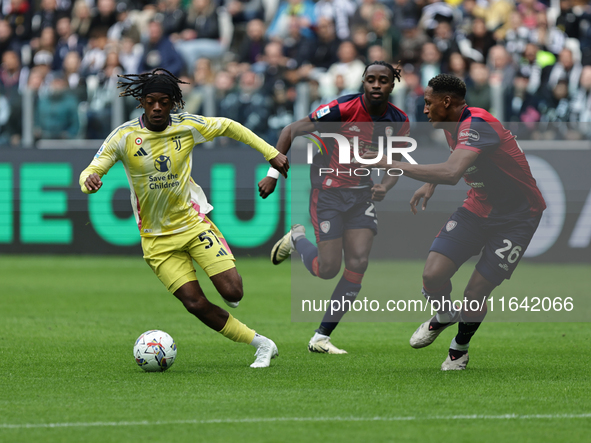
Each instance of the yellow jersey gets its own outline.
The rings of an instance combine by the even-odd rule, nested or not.
[[[204,216],[213,209],[200,186],[195,183],[191,177],[192,161],[192,150],[198,144],[209,141],[219,136],[227,136],[249,145],[263,154],[266,160],[270,160],[278,155],[278,151],[248,129],[236,122],[225,118],[211,118],[185,113],[171,114],[168,127],[160,132],[151,131],[145,127],[143,116],[125,123],[114,130],[106,139],[87,168],[81,173],[79,181],[82,192],[90,194],[84,183],[91,174],[96,173],[102,178],[117,161],[122,161],[126,172],[131,192],[131,203],[141,236],[149,237],[179,233],[191,228],[203,220]]]

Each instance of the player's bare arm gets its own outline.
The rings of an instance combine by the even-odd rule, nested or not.
[[[411,210],[415,216],[417,213],[417,206],[423,198],[423,202],[421,207],[423,211],[427,209],[427,203],[434,193],[435,189],[437,185],[430,183],[426,183],[418,189],[413,195],[410,201]]]
[[[305,133],[306,132],[311,132],[315,130],[315,126],[308,116],[287,126],[282,130],[277,143],[277,150],[287,159],[285,156],[289,150],[293,139],[297,136]],[[258,183],[259,195],[264,199],[274,192],[277,182],[277,178],[267,176]],[[280,172],[281,171],[271,163],[271,165]]]
[[[84,183],[90,194],[91,193],[96,193],[102,186],[102,181],[100,177],[97,173],[93,173],[87,177]]]
[[[405,176],[417,180],[435,184],[442,184],[455,185],[460,180],[467,168],[471,166],[475,161],[479,154],[477,152],[465,149],[456,149],[450,156],[446,162],[437,164],[425,165],[413,164],[397,161],[393,161],[389,165],[387,158],[383,158],[377,163],[371,166],[374,168],[397,168],[402,170]],[[373,152],[368,152],[362,157],[367,158],[375,158],[378,154]]]
[[[388,191],[394,187],[397,182],[399,178],[398,176],[392,176],[385,174],[380,184],[377,184],[372,187],[372,201],[382,201],[385,197]],[[393,156],[393,160],[400,161],[402,157],[401,153]]]

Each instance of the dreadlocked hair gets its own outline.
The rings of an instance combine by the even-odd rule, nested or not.
[[[163,82],[171,87],[172,91],[171,98],[174,105],[174,109],[182,109],[185,104],[179,84],[188,84],[181,80],[164,68],[157,68],[150,72],[141,74],[129,74],[119,75],[117,76],[128,81],[118,81],[118,88],[125,88],[118,96],[123,97],[130,96],[135,98],[139,101],[144,97],[143,90],[146,85],[155,81]],[[137,108],[142,108],[141,102]]]
[[[461,99],[464,99],[466,94],[466,85],[463,80],[455,76],[448,74],[439,74],[431,79],[428,83],[428,86],[432,88],[434,93],[443,93],[452,94],[456,96]]]
[[[366,66],[362,77],[366,77],[365,76],[369,67],[375,65],[384,66],[388,68],[392,73],[393,79],[392,83],[393,83],[397,80],[399,83],[401,80],[401,70],[398,66],[395,68],[390,64],[384,61],[374,61]]]

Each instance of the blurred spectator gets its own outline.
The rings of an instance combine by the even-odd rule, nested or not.
[[[72,20],[71,22],[72,32],[78,36],[83,43],[88,42],[90,35],[90,31],[92,20],[91,10],[85,0],[76,0],[73,7],[72,14]]]
[[[259,19],[253,19],[248,24],[246,28],[246,36],[242,41],[237,51],[238,63],[244,63],[253,64],[259,61],[264,51],[264,48],[267,43],[267,40],[265,36],[265,26],[263,21]]]
[[[268,141],[270,137],[267,121],[271,113],[273,103],[271,97],[262,91],[262,79],[259,75],[251,71],[246,71],[240,76],[238,88],[228,93],[220,103],[218,111],[218,115],[238,121],[264,139]]]
[[[88,44],[88,48],[81,62],[81,73],[85,76],[98,74],[103,68],[105,64],[107,51],[107,29],[103,28],[98,28],[92,31]]]
[[[262,0],[227,0],[225,4],[227,12],[231,15],[234,26],[238,28],[244,28],[245,25],[251,21],[256,19],[260,20],[264,19],[264,8]]]
[[[218,16],[215,2],[212,0],[192,0],[191,6],[189,7],[183,29],[177,36],[170,36],[175,43],[175,48],[182,57],[186,67],[191,67],[195,65],[196,60],[203,57],[212,58],[219,58],[224,54],[224,49],[220,41],[219,17]]]
[[[441,54],[434,43],[427,43],[423,45],[421,53],[421,58],[419,67],[421,86],[426,89],[428,83],[432,78],[441,73]]]
[[[81,74],[81,58],[77,51],[72,51],[67,53],[64,59],[62,73],[63,71],[63,76],[67,82],[70,89],[76,96],[79,102],[87,101],[88,97],[87,92],[87,87],[85,78]]]
[[[455,16],[455,10],[448,4],[441,0],[426,0],[427,5],[423,7],[421,17],[419,21],[419,26],[432,38],[435,29],[440,21],[447,21],[454,24]]]
[[[41,31],[48,27],[51,28],[55,28],[58,19],[57,12],[57,4],[56,0],[41,0],[39,10],[33,14],[31,22],[31,32],[32,38],[37,38],[41,36]]]
[[[284,82],[284,76],[286,69],[287,58],[283,56],[281,43],[275,41],[271,41],[266,46],[261,61],[252,66],[254,72],[263,74],[263,88],[266,94],[272,94],[275,87],[275,82]]]
[[[16,99],[20,100],[19,96],[19,91],[24,87],[28,73],[28,71],[23,71],[21,66],[19,54],[13,51],[6,51],[1,55],[0,76],[0,90],[10,99],[8,100]]]
[[[369,46],[378,45],[382,46],[389,55],[388,60],[394,59],[398,60],[399,48],[401,35],[399,30],[391,26],[388,10],[378,9],[373,12],[370,25],[373,32],[368,36],[368,42]]]
[[[11,106],[7,98],[1,90],[0,92],[0,144],[10,144],[9,121],[11,114]]]
[[[358,54],[359,59],[365,62],[367,61],[367,55],[369,48],[369,37],[370,33],[365,26],[357,26],[352,29],[352,35],[351,40],[355,46]],[[337,61],[336,55],[338,50],[338,46],[341,44],[341,40],[337,39],[332,43],[337,46],[332,53],[332,61],[328,66],[328,67]]]
[[[283,40],[283,55],[288,58],[286,67],[291,70],[298,68],[305,63],[309,63],[314,49],[314,41],[310,38],[305,37],[301,32],[300,23],[298,17],[293,17],[288,21],[289,33]]]
[[[342,84],[341,89],[351,91],[358,91],[361,78],[365,69],[365,64],[358,59],[356,49],[352,42],[346,41],[339,46],[338,55],[339,61],[331,66],[326,73],[321,76],[319,81],[320,87],[320,94],[324,97],[331,97],[335,98],[338,92],[339,88],[337,76],[342,76]]]
[[[72,33],[71,19],[67,15],[58,19],[56,26],[56,30],[58,39],[54,55],[54,58],[52,68],[54,71],[58,71],[62,69],[62,65],[65,57],[69,52],[73,51],[77,52],[80,57],[82,57],[84,52],[84,45],[81,41],[78,36]]]
[[[46,52],[52,55],[52,61],[56,50],[56,34],[54,28],[47,27],[42,30],[39,38],[31,40],[30,45],[31,49],[36,53],[41,51]]]
[[[555,89],[558,83],[563,80],[572,95],[578,87],[580,76],[582,71],[582,67],[581,63],[574,60],[573,54],[570,49],[565,48],[559,53],[558,60],[553,66],[548,66],[542,69],[541,88],[542,94],[547,98],[551,96],[556,96]]]
[[[583,68],[580,78],[579,88],[576,91],[572,99],[572,103],[571,108],[573,116],[573,120],[587,123],[591,122],[591,66],[589,65]],[[591,129],[589,125],[585,125],[585,131],[588,136]]]
[[[204,113],[203,108],[203,102],[210,97],[207,93],[212,92],[211,97],[213,97],[213,87],[216,76],[209,59],[202,58],[196,61],[193,77],[191,83],[191,89],[187,94],[183,94],[185,102],[185,111],[194,114],[202,115]]]
[[[471,64],[470,68],[468,81],[466,83],[467,88],[466,97],[466,101],[472,106],[491,111],[492,100],[491,99],[491,88],[489,84],[489,71],[485,64],[475,62]]]
[[[186,16],[186,12],[181,7],[181,0],[158,0],[157,5],[157,10],[161,19],[164,35],[168,36],[179,33],[185,28]]]
[[[139,42],[134,40],[130,35],[124,33],[121,38],[119,49],[119,60],[126,74],[134,74],[139,73],[139,66],[143,56],[143,47]]]
[[[33,61],[33,67],[39,71],[43,72],[43,78],[48,75],[51,71],[51,67],[53,62],[53,55],[49,52],[45,50],[41,50],[34,54]]]
[[[434,36],[433,41],[441,54],[442,58],[442,68],[446,71],[451,54],[455,52],[459,52],[459,48],[454,38],[454,33],[450,23],[446,21],[441,21],[434,30]]]
[[[541,84],[542,67],[538,62],[538,56],[539,49],[535,44],[531,43],[526,46],[519,64],[518,72],[524,77],[528,79],[527,91],[532,94],[536,94]]]
[[[161,23],[156,20],[149,21],[147,41],[144,44],[144,52],[138,67],[139,72],[144,72],[151,71],[159,67],[164,67],[174,75],[179,76],[183,69],[183,60],[168,37],[163,35],[163,31]]]
[[[456,29],[457,34],[464,38],[471,32],[472,28],[473,21],[475,17],[476,0],[464,0],[458,9],[460,17],[457,24]]]
[[[45,93],[40,95],[36,106],[35,115],[35,132],[36,138],[55,139],[74,139],[78,134],[79,127],[78,110],[78,103],[74,94],[69,91],[67,83],[65,79],[59,76],[54,76],[51,82],[49,90]]]
[[[504,98],[505,108],[505,120],[509,122],[515,122],[534,123],[539,121],[540,114],[537,109],[538,105],[538,100],[535,95],[528,91],[528,85],[529,79],[521,73],[517,73],[513,80],[511,87],[506,90]]]
[[[7,51],[12,51],[16,52],[20,54],[21,45],[16,38],[14,38],[12,29],[8,21],[2,19],[0,22],[0,57]]]
[[[581,20],[581,17],[574,12],[572,6],[571,0],[560,0],[559,6],[560,8],[560,13],[556,20],[556,27],[560,30],[564,32],[568,38],[579,38],[579,32]]]
[[[417,2],[413,0],[394,0],[390,5],[392,12],[392,25],[398,29],[401,29],[403,24],[407,20],[411,20],[416,22],[420,19],[421,13],[421,9]],[[466,0],[469,1],[474,1],[472,0]]]
[[[521,16],[523,25],[532,31],[537,26],[538,14],[540,12],[546,12],[547,7],[541,2],[537,0],[517,0],[517,10]]]
[[[473,22],[473,28],[471,33],[467,37],[467,39],[470,43],[471,50],[469,54],[464,53],[464,55],[469,57],[479,62],[484,63],[486,62],[490,48],[496,44],[492,32],[486,29],[485,20],[481,18],[475,18]]]
[[[336,32],[337,37],[341,40],[349,39],[351,34],[349,21],[351,16],[355,13],[357,6],[353,0],[319,0],[315,6],[315,10],[316,20],[327,19],[333,22]]]
[[[423,45],[427,43],[429,40],[425,33],[418,28],[416,22],[410,20],[403,23],[403,37],[400,46],[400,56],[402,64],[408,64],[415,65],[420,62],[421,53]]]
[[[107,33],[108,29],[117,23],[117,13],[115,0],[97,0],[97,6],[95,14],[92,17],[90,25],[89,34],[99,30],[103,33]]]
[[[138,23],[138,14],[131,14],[126,3],[121,2],[116,5],[117,18],[117,22],[108,29],[107,37],[110,42],[118,42],[125,36],[132,38],[137,44],[141,39],[140,27]]]
[[[455,52],[450,55],[449,60],[447,73],[451,74],[465,81],[467,77],[468,73],[468,63],[466,59],[459,52]]]
[[[31,22],[32,18],[32,8],[30,4],[27,0],[10,0],[9,12],[5,14],[5,18],[11,26],[13,35],[22,42],[26,42],[30,40],[32,36]]]
[[[121,65],[120,66],[117,52],[112,51],[107,54],[104,70],[88,78],[89,92],[89,101],[87,115],[86,137],[90,139],[103,139],[108,136],[112,129],[111,123],[113,102],[118,96],[117,91],[118,75],[123,73]]]
[[[411,122],[424,122],[429,121],[423,112],[424,108],[424,90],[421,85],[421,80],[415,71],[407,68],[403,73],[402,77],[405,85],[406,92],[404,102],[404,108]]]
[[[499,85],[504,94],[510,88],[513,83],[513,79],[516,73],[517,68],[506,48],[501,45],[494,45],[489,52],[489,57],[487,65],[490,71],[490,84]]]
[[[515,10],[510,16],[508,22],[501,28],[495,32],[495,37],[499,40],[504,40],[505,46],[508,52],[515,58],[522,54],[530,38],[530,30],[523,25],[521,15]]]
[[[474,16],[483,18],[486,24],[486,28],[491,31],[494,31],[508,21],[511,14],[514,10],[514,0],[478,0],[475,5],[473,10]]]
[[[530,35],[530,41],[541,48],[554,54],[558,54],[561,51],[565,44],[566,36],[562,31],[553,26],[549,26],[546,12],[538,12],[538,19],[536,29],[531,30]]]
[[[283,38],[287,36],[289,27],[288,24],[290,17],[294,17],[298,18],[302,30],[302,34],[308,37],[314,37],[311,29],[316,23],[316,19],[314,10],[315,6],[311,0],[283,0],[279,5],[277,12],[268,29],[267,34],[270,38]]]
[[[362,27],[367,29],[371,29],[371,22],[374,15],[376,11],[380,11],[387,12],[388,10],[386,6],[376,0],[362,0],[350,20],[350,25],[352,29]]]
[[[372,63],[376,61],[384,61],[391,62],[391,57],[383,47],[379,45],[370,46],[368,50],[367,63],[368,64]]]

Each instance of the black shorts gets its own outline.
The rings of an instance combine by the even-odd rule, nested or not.
[[[476,266],[476,270],[486,279],[497,286],[505,279],[509,279],[527,248],[539,224],[541,216],[531,217],[527,214],[521,216],[493,217],[487,218],[479,217],[461,206],[457,211],[453,213],[434,240],[430,250],[440,253],[451,259],[458,268],[471,257],[477,255],[482,251],[482,255]]]
[[[369,187],[360,189],[338,188],[325,190],[312,188],[310,200],[310,213],[315,232],[317,242],[341,238],[345,230],[360,229],[368,228],[377,234],[377,216],[374,203],[371,199],[372,193]]]

